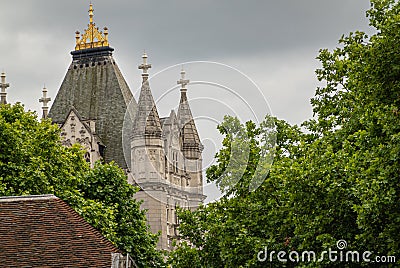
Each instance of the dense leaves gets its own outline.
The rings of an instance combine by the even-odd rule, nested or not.
[[[244,196],[260,186],[268,173],[272,163],[273,156],[275,152],[276,132],[274,119],[267,116],[258,128],[251,120],[242,126],[237,118],[226,116],[223,122],[217,127],[221,134],[225,136],[222,143],[224,147],[216,154],[217,164],[210,167],[206,172],[208,182],[215,182],[221,191],[227,196],[233,195]]]
[[[92,170],[84,159],[82,149],[77,145],[70,148],[62,146],[60,140],[60,131],[57,125],[53,125],[50,120],[38,121],[35,112],[25,112],[23,106],[19,104],[0,106],[0,195],[23,195],[54,194],[68,203],[93,226],[123,251],[129,253],[140,267],[146,267],[163,266],[163,259],[160,253],[156,250],[157,236],[150,233],[146,221],[144,211],[140,211],[140,203],[132,198],[137,189],[128,183],[126,176],[123,171],[113,163],[107,164],[97,163]]]
[[[296,127],[292,127],[283,121],[276,120],[275,124],[278,135],[277,142],[275,163],[279,161],[280,165],[275,164],[271,167],[270,172],[262,184],[256,191],[252,192],[240,182],[233,186],[235,194],[223,197],[219,201],[201,207],[195,212],[183,211],[179,214],[181,221],[180,232],[184,240],[189,242],[179,246],[170,256],[170,263],[178,267],[186,267],[187,255],[196,260],[192,265],[196,267],[263,267],[267,264],[257,261],[258,252],[266,246],[271,250],[284,250],[290,248],[285,244],[293,234],[293,227],[288,214],[293,212],[289,203],[290,199],[287,190],[292,182],[286,179],[286,172],[290,171],[294,160],[299,154],[296,142],[305,135]],[[269,132],[269,124],[262,123],[259,127],[252,123],[248,137],[254,133],[259,133],[253,136],[253,142],[258,143],[258,137],[265,132]],[[258,164],[251,164],[246,167],[247,171],[243,176],[244,181],[247,181],[246,174],[254,174]],[[226,117],[225,123],[229,122],[236,123],[236,119]],[[253,151],[256,155],[262,148]],[[229,149],[228,145],[220,151]],[[267,118],[266,122],[270,122],[271,118]],[[250,124],[246,124],[248,129]],[[247,194],[243,194],[246,189]]]
[[[236,190],[230,191],[231,195],[193,212],[181,211],[181,234],[186,241],[171,254],[170,263],[178,267],[187,267],[187,256],[192,256],[194,267],[291,267],[356,267],[365,266],[376,267],[377,263],[363,262],[361,256],[364,251],[372,251],[371,261],[377,256],[397,256],[397,264],[385,264],[394,267],[400,263],[400,126],[400,7],[399,1],[379,0],[371,1],[372,5],[367,14],[376,33],[370,37],[360,32],[352,33],[340,39],[338,48],[333,51],[321,50],[318,58],[323,66],[316,71],[317,77],[325,85],[318,88],[312,102],[315,118],[303,123],[306,132],[276,119],[277,141],[275,160],[265,180],[257,190],[244,195],[239,182]],[[293,251],[314,251],[319,254],[330,249],[337,250],[336,242],[341,239],[346,240],[347,244],[345,251],[359,251],[361,262],[333,262],[326,258],[320,262],[280,262],[277,257],[263,262],[257,260],[258,253],[267,247],[269,252],[283,250],[287,255]],[[223,186],[232,174],[224,175],[224,171],[229,165],[233,132],[220,130],[225,137],[222,150],[217,154],[217,165],[207,171],[207,178]],[[246,135],[237,136],[245,142],[254,141],[254,147],[248,151],[245,159],[257,159],[257,151],[264,150],[257,141],[264,128],[250,123],[239,125],[233,118],[228,118],[220,125],[227,129],[241,129]],[[243,175],[239,180],[254,172],[254,165],[249,162]]]
[[[95,167],[86,173],[79,187],[85,199],[94,200],[103,204],[108,208],[112,208],[113,212],[115,227],[112,241],[125,251],[132,255],[136,263],[141,266],[156,267],[160,267],[164,266],[162,257],[160,252],[156,250],[156,245],[158,240],[158,236],[150,233],[146,221],[145,211],[140,210],[140,203],[133,199],[133,195],[137,192],[137,188],[128,183],[125,173],[115,164],[105,164],[96,163]]]

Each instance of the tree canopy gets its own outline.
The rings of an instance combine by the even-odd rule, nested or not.
[[[397,263],[385,264],[394,267],[400,263],[400,236],[400,68],[400,2],[392,0],[371,0],[371,9],[366,13],[375,32],[371,37],[361,32],[350,33],[339,40],[339,47],[332,51],[321,49],[318,58],[322,67],[316,71],[317,78],[322,82],[311,101],[315,117],[301,124],[304,130],[275,119],[277,138],[275,158],[263,183],[256,191],[242,194],[240,183],[236,184],[237,190],[233,194],[193,212],[183,210],[180,214],[181,221],[180,232],[184,240],[170,256],[170,263],[178,267],[258,267],[268,266],[275,267],[353,267],[368,266],[375,267],[376,263],[362,261],[361,256],[364,251],[372,251],[371,260],[376,256],[397,256]],[[287,260],[290,252],[313,251],[319,254],[330,249],[338,250],[336,242],[340,240],[346,240],[345,251],[359,251],[361,262],[332,262],[326,258],[320,262],[279,261],[276,257],[271,261],[262,262],[257,259],[258,253],[266,248],[271,252],[285,251]],[[218,182],[225,181],[224,168],[228,166],[231,142],[228,133],[221,131],[226,138],[222,149],[217,155],[217,164],[206,171],[208,180]],[[258,160],[258,151],[263,149],[257,141],[260,134],[266,131],[263,125],[257,126],[251,122],[238,127],[234,118],[227,118],[222,124],[234,129],[241,129],[247,132],[254,145],[246,159]],[[248,160],[247,171],[241,178],[246,181],[246,173],[250,177],[256,165]]]
[[[69,148],[62,146],[60,140],[60,129],[49,120],[38,121],[36,113],[26,112],[21,104],[7,105],[0,105],[0,195],[24,195],[53,194],[67,202],[73,208],[87,221],[120,249],[130,254],[137,264],[141,267],[163,266],[163,258],[156,248],[158,236],[150,233],[146,221],[145,212],[140,209],[140,203],[132,198],[138,189],[128,183],[124,171],[114,163],[104,164],[98,162],[92,170],[84,159],[82,149],[78,144]]]

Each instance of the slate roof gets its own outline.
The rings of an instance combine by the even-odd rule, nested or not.
[[[131,100],[134,101],[133,96],[125,80],[112,55],[113,48],[109,47],[102,47],[71,52],[73,59],[48,115],[55,123],[62,124],[73,106],[83,119],[87,119],[94,120],[96,124],[96,133],[100,138],[106,147],[104,158],[106,162],[115,161],[121,168],[127,168],[123,152],[122,139],[122,131],[125,113]]]
[[[199,157],[202,150],[202,146],[194,120],[191,111],[187,97],[186,91],[181,91],[181,96],[180,103],[178,108],[177,119],[181,128],[182,144],[184,152],[187,150],[191,150],[197,153],[195,158]]]
[[[61,267],[66,268],[71,267],[111,267],[111,253],[119,253],[118,249],[87,222],[65,202],[53,195],[41,195],[37,196],[0,197],[0,267]]]
[[[137,110],[133,125],[133,137],[138,137],[142,138],[147,135],[155,136],[160,138],[162,131],[161,124],[156,105],[153,98],[148,80],[144,80],[142,84],[141,90],[138,102]]]

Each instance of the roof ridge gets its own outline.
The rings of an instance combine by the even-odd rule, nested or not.
[[[26,201],[45,200],[55,199],[59,199],[59,198],[52,194],[44,194],[42,195],[32,195],[14,196],[1,196],[0,198],[0,202],[11,202]]]

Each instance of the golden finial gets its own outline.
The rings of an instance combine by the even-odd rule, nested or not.
[[[106,42],[108,42],[108,28],[106,27],[104,27],[104,37]]]
[[[80,42],[80,32],[78,31],[75,32],[76,36],[75,34],[76,42],[76,46],[78,46]]]
[[[93,24],[93,20],[94,12],[93,14],[94,8],[93,10],[93,6],[90,2],[90,7],[88,13],[89,11],[90,23],[91,24]]]
[[[75,34],[76,42],[75,50],[81,50],[91,48],[102,47],[109,46],[108,39],[108,30],[105,26],[104,31],[104,35],[103,32],[99,31],[98,27],[95,27],[95,22],[94,24],[93,19],[94,13],[93,4],[90,3],[89,11],[89,18],[90,22],[87,29],[85,30],[83,34],[80,35],[80,32],[78,31],[77,30]]]

